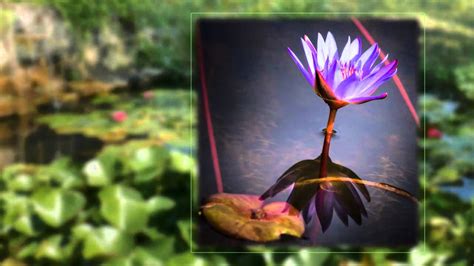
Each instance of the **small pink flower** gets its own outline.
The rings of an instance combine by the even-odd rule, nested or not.
[[[152,91],[148,91],[150,90],[143,92],[143,98],[147,100],[149,100],[153,98],[154,96],[154,92]]]
[[[429,127],[427,133],[427,137],[433,139],[440,139],[443,135],[442,131],[437,128],[432,126],[433,127]]]
[[[114,121],[117,122],[121,123],[122,122],[126,120],[127,118],[127,113],[123,111],[114,111],[111,116]]]

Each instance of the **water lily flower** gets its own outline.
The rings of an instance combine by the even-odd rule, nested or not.
[[[117,122],[121,123],[122,122],[126,120],[128,116],[126,112],[124,111],[114,111],[111,116],[114,121]]]
[[[434,126],[432,126],[428,128],[427,133],[427,137],[433,139],[441,139],[443,135],[442,131],[436,127]]]
[[[149,90],[144,92],[143,93],[142,95],[145,100],[149,100],[153,98],[154,96],[154,92]]]
[[[310,39],[305,35],[301,40],[308,65],[306,68],[292,50],[288,48],[289,54],[298,67],[300,71],[317,94],[329,105],[331,109],[337,109],[349,104],[360,104],[375,100],[383,99],[387,97],[387,93],[383,93],[379,95],[373,95],[379,86],[396,74],[398,62],[397,59],[385,65],[388,55],[378,64],[374,64],[379,56],[380,50],[377,44],[373,44],[369,49],[362,53],[362,44],[359,38],[351,41],[350,35],[346,44],[340,56],[334,37],[329,31],[325,40],[319,32],[318,34],[317,49],[312,43]]]

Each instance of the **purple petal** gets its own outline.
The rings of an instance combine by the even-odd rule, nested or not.
[[[304,39],[310,49],[312,53],[316,59],[313,59],[313,61],[316,60],[315,62],[317,62],[317,52],[313,44],[309,38],[305,34]],[[317,63],[316,66],[315,71],[317,68]],[[315,75],[315,73],[312,74]],[[314,66],[313,67],[314,69]]]
[[[331,222],[333,213],[334,203],[334,193],[326,191],[323,189],[319,189],[319,190],[316,194],[315,200],[315,204],[316,210],[323,232],[327,230]]]
[[[350,60],[349,55],[350,55],[350,51],[351,43],[350,37],[349,35],[348,40],[341,54],[340,61],[343,65],[344,64]]]
[[[326,81],[328,85],[332,88],[334,88],[334,80],[338,63],[335,59],[329,66],[327,70],[328,70],[326,76]]]
[[[347,99],[347,101],[353,104],[360,104],[375,100],[380,100],[385,98],[389,95],[386,92],[382,94],[377,96],[376,96],[358,97],[350,99]]]
[[[304,50],[305,54],[309,67],[311,73],[313,77],[315,72],[314,66],[312,52],[310,48],[306,42],[302,37],[301,40]]]
[[[295,63],[298,67],[300,71],[306,79],[311,86],[313,86],[314,82],[314,78],[306,69],[292,50],[288,47],[288,52],[291,57]]]
[[[334,90],[336,96],[340,99],[344,99],[345,98],[349,95],[357,88],[359,81],[355,73],[352,74],[352,75],[342,81],[338,86],[335,91]]]
[[[394,60],[389,64],[383,67],[377,72],[372,74],[361,82],[360,82],[358,90],[358,94],[352,96],[369,96],[374,93],[377,88],[384,82],[392,77],[396,73],[397,69],[398,61]]]
[[[327,52],[326,45],[322,36],[319,32],[318,35],[317,48],[317,52],[318,66],[320,70],[324,69],[328,53]]]
[[[349,222],[348,219],[348,215],[342,207],[338,202],[339,201],[335,201],[334,204],[334,209],[337,215],[343,223],[344,223],[347,227]]]
[[[333,87],[333,88],[337,88],[342,81],[344,80],[343,77],[341,70],[341,67],[339,63],[336,63],[336,68],[334,76]]]
[[[333,60],[335,57],[337,53],[337,45],[335,40],[331,32],[328,32],[327,34],[326,41],[326,45],[328,53],[328,60]]]
[[[362,73],[362,77],[369,73],[370,69],[377,58],[379,54],[379,52],[378,45],[375,43],[361,55],[358,61],[359,62],[361,63]]]
[[[387,60],[389,55],[387,54],[381,62],[376,65],[376,66],[371,69],[370,74],[376,73],[376,72],[380,70],[380,68],[384,66],[385,61]]]
[[[357,37],[351,44],[350,49],[349,60],[355,59],[359,57],[357,56],[360,55],[362,46],[360,38]]]

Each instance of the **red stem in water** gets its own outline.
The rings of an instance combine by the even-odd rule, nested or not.
[[[337,109],[334,109],[330,108],[330,110],[327,125],[325,132],[325,136],[323,146],[322,152],[320,157],[321,161],[320,168],[319,176],[320,178],[327,177],[327,164],[329,156],[329,149],[332,136],[333,132],[334,123],[336,115]]]

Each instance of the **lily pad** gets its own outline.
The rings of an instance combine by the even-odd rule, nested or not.
[[[304,233],[304,222],[299,212],[293,207],[285,202],[274,202],[264,205],[259,196],[253,195],[219,193],[211,196],[201,209],[208,222],[218,231],[227,235],[237,238],[259,242],[265,242],[277,240],[284,234],[299,237]]]

